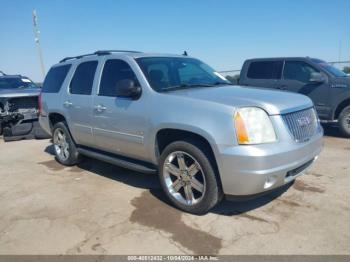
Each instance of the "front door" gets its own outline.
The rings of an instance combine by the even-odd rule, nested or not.
[[[329,100],[329,86],[327,81],[320,83],[311,83],[310,78],[312,73],[322,73],[313,66],[303,61],[290,61],[286,60],[284,66],[282,79],[280,82],[280,88],[285,90],[302,94],[310,97],[314,104],[321,118],[322,114],[328,114]]]
[[[102,74],[98,94],[94,97],[93,124],[93,134],[98,148],[111,153],[144,160],[148,160],[149,156],[145,146],[144,139],[148,132],[147,127],[147,121],[149,113],[147,111],[147,102],[144,96],[136,100],[116,96],[116,85],[118,81],[129,79],[133,80],[137,84],[139,83],[134,72],[130,66],[126,61],[119,59],[110,59],[105,62]]]

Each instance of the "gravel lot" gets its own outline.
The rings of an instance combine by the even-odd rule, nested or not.
[[[209,254],[350,254],[350,139],[340,138],[335,129],[328,128],[324,139],[325,147],[319,159],[307,175],[301,177],[291,186],[271,195],[246,202],[229,202],[225,201],[210,213],[204,216],[195,216],[183,213],[169,206],[165,201],[156,176],[140,174],[94,160],[87,160],[78,167],[63,167],[54,160],[49,140],[37,140],[12,142],[8,143],[0,142],[0,254]]]

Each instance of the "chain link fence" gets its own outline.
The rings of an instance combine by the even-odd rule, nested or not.
[[[339,69],[344,71],[345,73],[350,74],[350,61],[338,61],[336,62],[328,62],[331,64],[335,67]]]
[[[224,71],[220,71],[218,72],[222,75],[228,80],[234,84],[237,84],[239,79],[240,73],[241,70],[228,70]]]

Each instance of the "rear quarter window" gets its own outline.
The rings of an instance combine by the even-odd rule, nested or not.
[[[282,73],[283,61],[259,61],[255,62],[251,62],[248,69],[247,77],[251,79],[280,79]]]
[[[46,77],[45,78],[43,85],[42,92],[47,93],[57,93],[59,92],[64,81],[72,65],[68,64],[67,65],[57,66],[50,69]]]

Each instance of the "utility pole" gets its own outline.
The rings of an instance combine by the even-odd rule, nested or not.
[[[40,62],[43,79],[45,78],[45,69],[44,65],[42,52],[40,44],[40,32],[38,26],[38,19],[36,10],[34,9],[32,14],[33,18],[33,29],[35,38],[34,38],[37,48]]]

